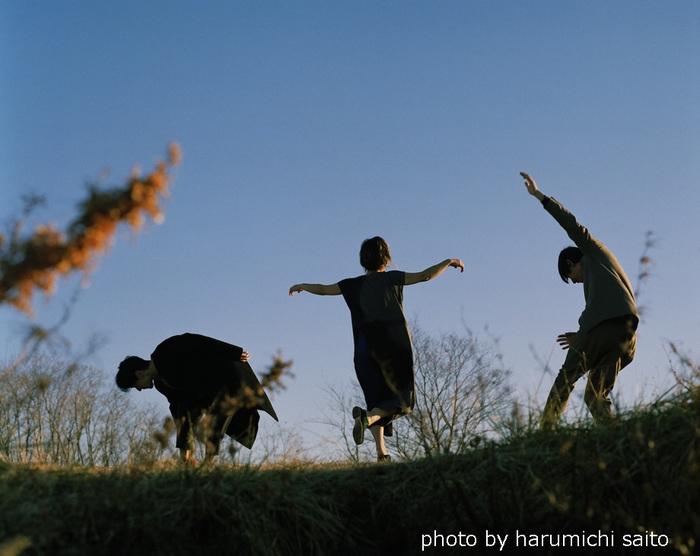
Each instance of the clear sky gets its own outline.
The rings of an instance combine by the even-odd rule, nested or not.
[[[556,271],[556,254],[570,243],[562,230],[526,191],[517,172],[529,171],[545,194],[554,196],[615,253],[634,282],[647,230],[656,235],[653,272],[639,300],[648,310],[640,328],[636,361],[620,376],[616,391],[626,402],[650,395],[670,380],[667,341],[673,341],[698,356],[700,329],[700,224],[700,3],[693,1],[355,1],[351,2],[17,1],[0,0],[0,217],[4,222],[18,213],[22,193],[45,193],[49,204],[36,215],[66,225],[88,183],[107,174],[105,185],[121,184],[136,163],[148,172],[173,140],[183,151],[161,225],[150,224],[137,237],[123,229],[80,298],[64,331],[78,351],[95,331],[107,342],[90,360],[110,381],[120,360],[129,353],[147,357],[163,338],[186,331],[207,334],[247,348],[254,368],[261,372],[278,350],[293,363],[294,380],[273,400],[284,426],[319,435],[315,421],[328,406],[324,384],[353,384],[350,315],[341,297],[288,296],[288,287],[297,282],[331,283],[361,273],[357,255],[362,239],[379,234],[389,241],[398,268],[415,272],[449,257],[460,257],[467,266],[463,276],[451,268],[433,282],[405,289],[405,312],[431,334],[471,331],[496,336],[519,392],[542,399],[551,385],[533,351],[558,368],[564,356],[555,342],[557,334],[575,329],[583,303],[582,287],[562,283]],[[13,356],[26,318],[4,307],[0,311],[0,356]],[[69,280],[50,301],[37,300],[37,320],[50,325],[73,289]]]

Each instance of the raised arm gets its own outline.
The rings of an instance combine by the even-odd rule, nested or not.
[[[298,293],[305,291],[317,295],[340,295],[341,291],[337,283],[328,285],[318,284],[309,284],[303,283],[301,284],[296,284],[289,289],[289,294],[291,297],[294,293]]]
[[[541,202],[546,196],[540,191],[535,182],[528,174],[524,172],[520,172],[520,174],[525,180],[525,185],[529,194],[537,198]]]
[[[464,265],[460,259],[445,259],[445,260],[420,272],[412,273],[405,273],[405,285],[412,285],[421,282],[428,281],[436,277],[449,267],[460,268],[460,272],[464,273]]]
[[[529,193],[541,201],[544,207],[560,225],[575,244],[585,254],[593,256],[605,248],[597,239],[592,236],[587,228],[583,226],[577,221],[575,216],[566,209],[556,200],[545,195],[540,191],[535,182],[527,173],[521,172],[519,173],[525,180],[525,185]]]

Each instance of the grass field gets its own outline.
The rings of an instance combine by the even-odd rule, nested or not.
[[[691,389],[678,399],[623,416],[616,425],[603,428],[563,427],[554,432],[520,431],[497,443],[486,443],[467,454],[387,464],[237,467],[220,464],[208,468],[182,469],[172,463],[143,467],[104,468],[47,468],[4,463],[0,469],[0,556],[42,554],[60,555],[77,554],[171,555],[184,554],[321,555],[451,553],[480,554],[558,554],[577,545],[581,554],[694,554],[700,539],[700,395]]]

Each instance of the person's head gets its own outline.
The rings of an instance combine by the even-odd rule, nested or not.
[[[558,269],[560,276],[565,283],[568,283],[569,279],[574,283],[583,283],[583,272],[582,261],[583,253],[578,247],[572,246],[564,249],[560,252],[558,260]]]
[[[145,376],[151,362],[136,356],[128,356],[119,364],[118,371],[115,377],[116,384],[122,391],[126,392],[131,388],[137,388],[138,390],[150,388],[154,385],[151,378]]]
[[[379,271],[384,270],[391,261],[391,256],[388,244],[383,238],[377,236],[367,239],[362,243],[360,251],[360,263],[366,271]]]

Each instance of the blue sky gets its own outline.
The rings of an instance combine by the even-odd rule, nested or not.
[[[297,281],[330,283],[361,273],[357,256],[361,240],[377,234],[388,240],[398,268],[416,272],[449,256],[464,259],[465,274],[449,271],[433,282],[405,289],[405,311],[430,333],[473,331],[496,336],[521,395],[544,398],[553,378],[544,376],[533,350],[558,368],[564,356],[554,341],[558,333],[574,329],[584,301],[581,287],[563,284],[556,273],[556,255],[569,241],[553,220],[526,192],[517,172],[529,171],[544,192],[557,198],[618,256],[634,283],[646,232],[651,229],[659,240],[651,255],[656,265],[639,301],[648,309],[639,333],[637,359],[620,377],[616,391],[625,402],[650,395],[670,380],[666,343],[672,340],[697,355],[700,326],[700,238],[697,215],[700,204],[700,4],[693,1],[665,1],[219,2],[65,2],[1,0],[0,7],[0,217],[5,221],[18,211],[23,192],[45,193],[49,204],[36,217],[66,224],[89,183],[106,174],[105,185],[121,184],[135,163],[149,171],[171,141],[179,142],[184,156],[165,206],[165,222],[134,236],[124,228],[82,294],[64,331],[77,349],[96,331],[108,341],[90,360],[110,381],[119,361],[128,354],[148,355],[161,339],[186,331],[208,334],[246,347],[260,372],[278,350],[294,363],[295,379],[273,400],[284,426],[321,435],[313,422],[327,406],[324,383],[353,384],[350,317],[342,299],[286,294]],[[0,355],[14,354],[25,318],[2,307]],[[37,301],[37,320],[51,324],[72,291],[75,280],[64,282],[54,298]]]

